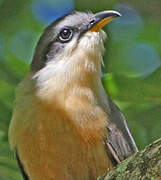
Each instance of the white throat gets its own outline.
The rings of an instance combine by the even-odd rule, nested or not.
[[[83,87],[88,88],[96,92],[99,89],[103,89],[99,86],[102,86],[100,78],[101,74],[102,53],[104,49],[103,42],[104,37],[105,39],[105,34],[102,30],[99,32],[89,32],[85,33],[83,37],[76,42],[76,38],[72,40],[63,51],[63,53],[58,56],[53,60],[47,63],[46,66],[36,73],[33,77],[33,79],[36,79],[36,85],[39,90],[40,96],[41,98],[41,94],[46,94],[47,91],[58,92],[62,92],[70,90],[71,92],[72,87],[75,88]]]

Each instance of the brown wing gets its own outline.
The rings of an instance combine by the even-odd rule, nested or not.
[[[108,127],[108,132],[109,130],[107,141],[106,139],[107,150],[108,152],[113,158],[116,162],[116,163],[120,163],[120,162],[128,157],[138,151],[137,147],[131,134],[129,128],[125,119],[119,108],[109,99],[109,103],[111,111],[110,114],[110,121]]]

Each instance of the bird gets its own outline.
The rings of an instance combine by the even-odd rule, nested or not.
[[[106,172],[110,170],[122,161],[131,155],[137,152],[138,150],[123,114],[106,93],[101,82],[101,66],[103,62],[104,42],[106,38],[106,33],[101,29],[107,24],[117,17],[122,16],[119,12],[112,10],[107,10],[95,13],[74,11],[61,17],[50,24],[44,31],[41,36],[35,49],[29,72],[18,86],[16,93],[16,98],[11,121],[9,127],[9,141],[11,149],[13,150],[24,180],[95,180]]]

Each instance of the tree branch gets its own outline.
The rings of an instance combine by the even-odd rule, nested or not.
[[[143,150],[137,153],[125,160],[115,168],[101,177],[100,177],[96,180],[161,180],[161,139],[158,139],[158,140],[154,142],[148,146]]]

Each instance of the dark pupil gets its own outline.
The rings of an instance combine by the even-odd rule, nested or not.
[[[65,30],[62,30],[60,34],[61,38],[66,39],[68,39],[71,33],[72,32],[68,29],[63,29]]]
[[[95,20],[91,20],[90,23],[92,26],[94,24]]]

